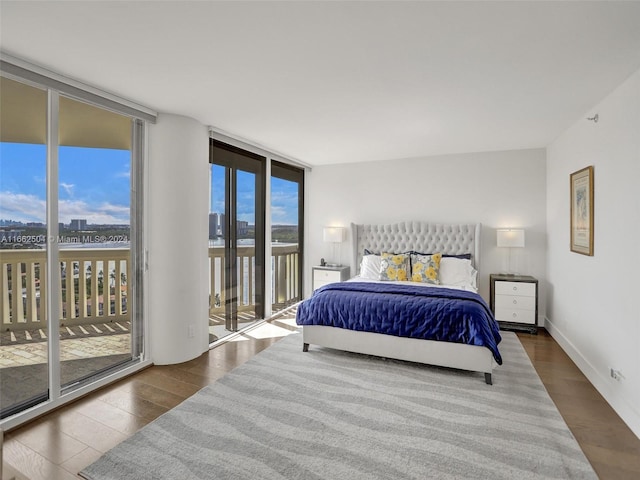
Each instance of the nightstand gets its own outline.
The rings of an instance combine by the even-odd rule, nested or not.
[[[340,266],[336,267],[322,266],[314,266],[312,269],[312,287],[313,291],[320,287],[330,283],[346,281],[349,277],[350,271],[350,266]]]
[[[538,299],[538,280],[532,276],[499,274],[490,274],[490,306],[501,328],[506,329],[525,330],[537,334]]]

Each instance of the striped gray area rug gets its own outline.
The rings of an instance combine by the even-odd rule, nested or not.
[[[589,479],[597,477],[544,388],[516,335],[505,331],[500,348],[505,363],[494,371],[494,386],[486,385],[482,374],[426,366],[315,347],[303,354],[299,333],[288,336],[162,416],[104,455],[80,474],[89,480],[200,479]]]

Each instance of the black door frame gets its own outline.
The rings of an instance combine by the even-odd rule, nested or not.
[[[274,160],[271,160],[271,176],[293,182],[299,184],[298,199],[298,266],[297,270],[299,282],[298,289],[298,300],[302,300],[304,283],[303,279],[304,265],[304,179],[305,177],[303,169]]]
[[[224,264],[225,272],[225,329],[232,331],[238,331],[238,315],[237,240],[237,170],[249,172],[256,174],[255,189],[255,254],[255,265],[254,274],[255,278],[254,303],[256,320],[264,318],[265,304],[265,287],[264,283],[265,267],[265,222],[266,212],[265,203],[266,181],[266,158],[256,154],[210,138],[210,163],[225,167],[225,222],[223,227],[225,243],[225,260]]]

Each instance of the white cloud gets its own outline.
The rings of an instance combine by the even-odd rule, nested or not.
[[[130,218],[130,210],[128,206],[105,203],[98,205],[90,205],[83,201],[75,200],[61,200],[59,202],[59,222],[67,224],[73,219],[86,219],[88,224],[129,224]],[[35,196],[5,191],[0,193],[0,218],[24,222],[46,222],[46,201]]]
[[[272,223],[277,224],[290,223],[291,212],[286,210],[284,207],[280,206],[272,205],[271,209]]]
[[[59,203],[59,221],[68,224],[71,219],[86,219],[88,224],[129,224],[130,216],[130,209],[126,206],[104,203],[98,206],[89,205],[83,201],[61,200]]]
[[[45,201],[33,195],[22,194],[5,191],[0,193],[0,218],[26,222],[45,222],[46,214],[46,205]]]
[[[60,186],[66,193],[69,197],[72,197],[73,195],[73,190],[75,186],[74,184],[70,184],[61,182],[60,185]]]

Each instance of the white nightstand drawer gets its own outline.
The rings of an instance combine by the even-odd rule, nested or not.
[[[505,309],[515,309],[528,310],[535,311],[536,305],[536,301],[535,296],[507,295],[495,295],[495,308],[498,309],[502,308]]]
[[[496,319],[500,324],[501,329],[522,329],[537,334],[538,306],[538,280],[534,277],[525,275],[503,274],[490,274],[490,304]]]
[[[508,308],[504,308],[496,307],[495,316],[496,320],[500,321],[509,322],[515,322],[519,323],[532,324],[532,325],[536,323],[535,314],[535,310],[527,310]]]
[[[314,291],[320,287],[332,283],[346,281],[349,277],[350,268],[347,266],[343,266],[339,267],[312,267],[312,289]]]
[[[339,282],[341,279],[341,271],[319,270],[315,269],[313,273],[313,278],[314,284],[318,284],[322,282],[328,283],[335,282]]]
[[[536,297],[536,283],[520,282],[495,281],[495,295],[508,295],[527,296]]]

